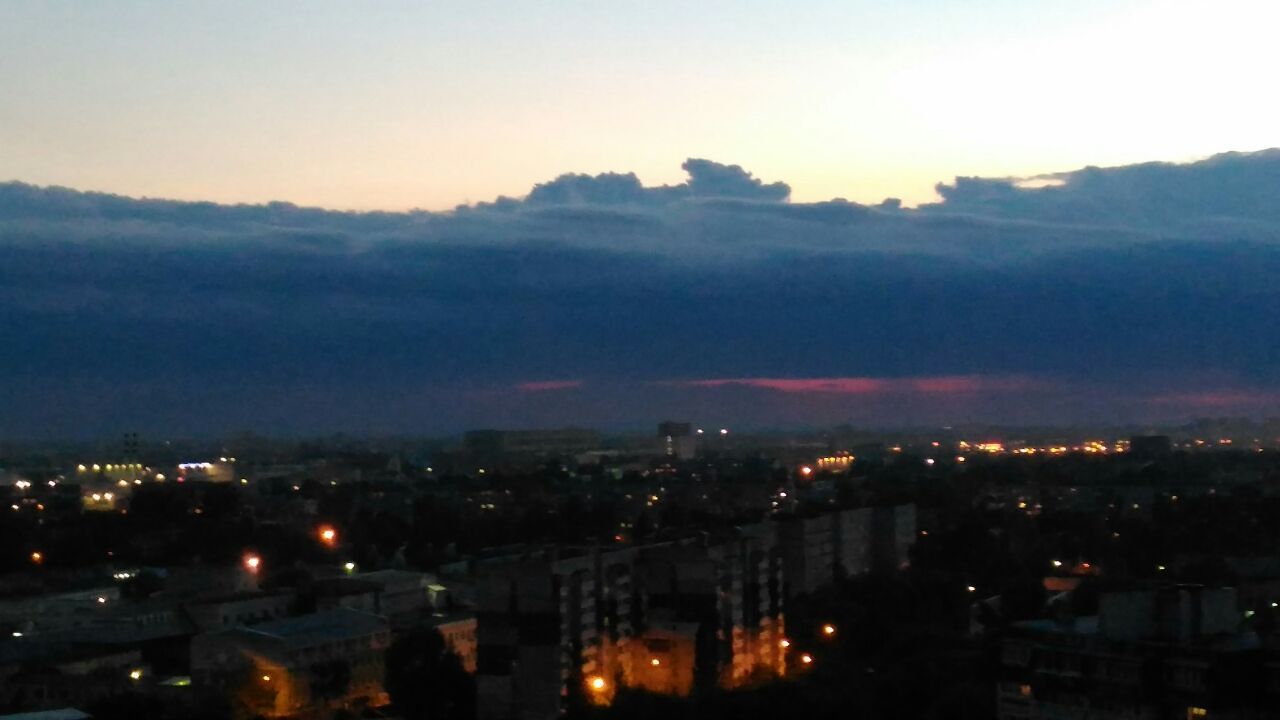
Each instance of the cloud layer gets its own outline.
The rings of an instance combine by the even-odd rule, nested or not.
[[[198,433],[252,427],[265,431],[446,432],[479,425],[560,424],[640,425],[669,414],[761,425],[855,421],[865,423],[1175,419],[1192,414],[1267,413],[1268,405],[1251,400],[1280,388],[1280,204],[1280,151],[1223,155],[1189,165],[1152,164],[1061,173],[1039,183],[962,177],[938,189],[944,201],[912,210],[844,202],[789,204],[786,184],[761,181],[738,167],[689,159],[685,184],[646,189],[632,174],[566,175],[534,188],[528,196],[436,213],[340,213],[287,205],[235,206],[136,199],[0,183],[0,433],[43,436],[113,433],[122,428]]]

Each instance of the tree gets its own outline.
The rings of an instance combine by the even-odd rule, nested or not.
[[[350,687],[351,677],[351,669],[347,662],[340,660],[315,663],[311,668],[311,692],[313,699],[323,704],[327,703],[345,696]]]
[[[414,631],[398,639],[388,648],[385,659],[386,671],[385,687],[398,713],[407,718],[427,718],[449,720],[468,720],[474,717],[475,705],[475,692],[474,679],[463,667],[460,659],[446,644],[441,634],[435,629]]]
[[[274,712],[277,699],[279,678],[272,679],[269,675],[262,673],[254,665],[248,663],[229,672],[223,683],[228,690],[226,694],[231,710],[231,719],[236,720],[253,720],[270,715]]]

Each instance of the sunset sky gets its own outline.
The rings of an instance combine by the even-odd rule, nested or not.
[[[1280,149],[1280,94],[1275,93],[1277,6],[1270,2],[1026,2],[257,2],[10,2],[0,2],[0,408],[0,433],[36,437],[260,430],[264,432],[447,433],[482,426],[645,428],[664,416],[737,427],[962,423],[1175,422],[1203,415],[1275,415],[1280,396]]]
[[[1191,161],[1217,152],[1280,146],[1280,96],[1273,92],[1278,5],[1264,0],[1121,0],[944,2],[940,0],[545,2],[77,2],[9,0],[0,11],[0,178],[141,196],[234,202],[281,200],[339,209],[438,209],[513,194],[565,172],[633,171],[647,184],[679,183],[681,160],[697,156],[744,165],[762,179],[788,181],[796,201],[903,198],[909,205],[934,199],[933,184],[959,175],[1010,176],[1152,160]]]

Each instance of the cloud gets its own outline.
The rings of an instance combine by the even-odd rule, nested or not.
[[[712,198],[729,198],[770,202],[783,202],[790,196],[790,188],[787,184],[780,182],[765,184],[737,165],[724,165],[703,159],[689,159],[681,166],[690,176],[688,184],[689,193],[695,197]]]
[[[1250,153],[1224,153],[1200,162],[1184,164],[1151,163],[1109,168],[1088,167],[1080,170],[1026,178],[991,179],[964,177],[936,186],[943,203],[923,208],[927,211],[957,212],[1012,219],[1019,218],[1041,222],[1120,226],[1148,230],[1220,234],[1226,232],[1236,236],[1261,234],[1273,240],[1280,226],[1280,210],[1272,195],[1280,183],[1280,148]]]
[[[524,201],[528,206],[561,205],[661,205],[693,199],[730,199],[772,203],[783,202],[790,196],[790,186],[781,182],[766,184],[737,165],[726,165],[703,159],[690,158],[681,165],[689,177],[686,184],[645,188],[635,174],[604,173],[594,176],[579,174],[564,174],[552,181],[536,185]],[[500,203],[506,210],[516,207],[515,202]]]
[[[765,183],[738,167],[690,159],[686,184],[647,188],[632,175],[565,176],[533,189],[529,196],[442,213],[346,213],[275,204],[239,207],[131,198],[0,183],[0,405],[0,432],[51,436],[132,428],[187,432],[234,429],[255,421],[319,431],[384,427],[440,432],[503,422],[558,423],[734,409],[734,423],[942,420],[950,413],[1041,421],[1082,417],[1181,415],[1194,411],[1263,413],[1267,406],[1229,393],[1222,402],[1195,402],[1232,387],[1263,394],[1280,391],[1280,291],[1280,205],[1280,150],[1179,165],[1155,164],[1054,174],[1058,184],[1023,188],[1017,179],[962,179],[944,187],[943,202],[916,210],[845,202],[791,203],[784,183]]]

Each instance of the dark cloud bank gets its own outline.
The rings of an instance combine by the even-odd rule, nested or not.
[[[246,428],[278,432],[443,432],[476,425],[638,425],[668,415],[755,426],[851,421],[868,424],[1178,419],[1198,415],[1275,415],[1280,370],[1280,151],[1222,155],[1194,164],[1092,168],[1040,178],[1038,190],[1014,180],[963,178],[938,188],[942,202],[914,209],[846,202],[790,203],[787,184],[761,181],[738,167],[689,159],[685,184],[645,188],[633,174],[567,175],[534,187],[528,196],[436,213],[341,213],[277,204],[237,206],[138,199],[0,183],[0,435],[90,435],[134,428],[149,432],[204,433]]]

